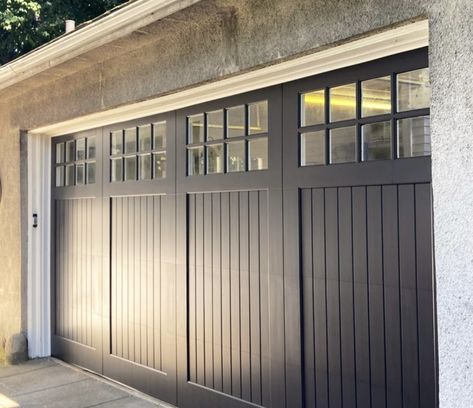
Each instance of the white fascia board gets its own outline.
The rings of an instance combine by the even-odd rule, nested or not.
[[[0,67],[0,90],[6,88],[92,50],[131,33],[156,21],[173,14],[196,3],[201,0],[137,0],[85,26],[63,36],[15,60]]]
[[[156,98],[76,118],[62,122],[30,130],[30,133],[36,133],[48,136],[54,136],[71,133],[170,111],[197,104],[294,80],[373,60],[395,54],[428,46],[429,41],[428,20],[422,20],[391,29],[358,39],[308,55],[296,58],[259,69]]]

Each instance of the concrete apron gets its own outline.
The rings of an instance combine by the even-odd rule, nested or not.
[[[8,366],[0,366],[0,408],[31,407],[94,407],[98,405],[103,408],[148,407],[172,408],[172,406],[124,386],[65,363],[53,358],[46,358],[27,361],[16,365]]]

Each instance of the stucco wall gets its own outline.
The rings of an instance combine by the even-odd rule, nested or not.
[[[6,106],[0,105],[0,176],[1,186],[0,211],[0,357],[4,343],[9,336],[22,330],[22,294],[24,299],[26,298],[22,292],[21,255],[20,210],[21,206],[20,197],[20,137],[9,125]]]
[[[147,29],[150,37],[138,49],[126,50],[129,45],[109,46],[95,52],[93,57],[104,55],[99,63],[53,81],[41,77],[29,82],[34,91],[25,86],[23,95],[11,97],[7,103],[13,107],[10,120],[0,119],[0,172],[4,181],[4,197],[0,212],[0,252],[1,266],[0,295],[5,295],[6,302],[0,301],[0,333],[19,330],[20,241],[17,237],[19,230],[19,199],[18,130],[56,122],[150,97],[266,64],[321,47],[392,24],[421,16],[428,16],[431,27],[430,57],[432,88],[432,122],[435,247],[440,368],[440,407],[467,407],[473,400],[473,297],[473,83],[471,79],[473,20],[473,2],[469,0],[291,0],[205,0],[195,6]],[[2,96],[14,95],[22,90],[5,90]],[[71,69],[65,64],[63,71]]]

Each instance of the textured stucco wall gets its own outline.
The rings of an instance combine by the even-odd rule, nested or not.
[[[472,79],[473,47],[473,2],[469,0],[455,0],[446,2],[436,10],[431,26],[431,44],[430,52],[431,78],[433,95],[432,100],[433,184],[434,208],[435,258],[436,267],[440,387],[440,407],[473,407],[473,127],[473,83]]]
[[[22,291],[21,256],[20,210],[21,206],[20,181],[20,141],[19,134],[10,126],[6,107],[0,104],[0,177],[2,191],[0,201],[0,348],[3,348],[6,340],[9,336],[22,330],[22,301],[26,300],[25,291]]]
[[[139,48],[133,47],[133,41],[122,41],[95,51],[79,62],[84,68],[77,73],[77,61],[61,67],[63,75],[53,80],[47,76],[39,77],[20,88],[6,90],[0,94],[13,108],[8,120],[0,114],[0,172],[4,180],[4,202],[0,210],[0,259],[7,259],[1,265],[0,295],[5,296],[6,302],[0,301],[0,333],[19,328],[20,240],[16,238],[20,228],[19,215],[19,151],[18,130],[56,122],[150,97],[260,66],[393,24],[422,16],[429,17],[431,29],[430,59],[432,86],[432,122],[435,243],[440,369],[440,407],[470,407],[473,399],[473,237],[473,118],[471,69],[473,58],[473,2],[468,0],[205,0],[195,6],[147,28],[147,41],[135,38]]]

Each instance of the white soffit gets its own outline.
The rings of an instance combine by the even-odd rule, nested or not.
[[[89,129],[174,110],[189,106],[294,80],[353,65],[395,54],[428,46],[429,39],[428,30],[428,20],[422,20],[378,33],[311,54],[255,70],[160,97],[88,115],[59,123],[30,130],[30,133],[42,134],[48,136],[55,136]]]

